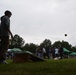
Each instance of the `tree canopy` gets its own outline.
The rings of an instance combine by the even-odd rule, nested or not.
[[[40,48],[45,47],[47,51],[51,46],[55,47],[59,47],[59,45],[60,45],[65,48],[71,51],[75,51],[76,53],[76,46],[73,47],[73,46],[66,41],[62,40],[63,41],[55,41],[52,45],[52,42],[48,39],[42,40],[44,41],[40,43],[40,45],[35,44],[33,43],[25,43],[24,39],[17,34],[15,35],[14,36],[14,37],[9,48],[21,48],[24,52],[26,50],[30,51],[34,53],[36,52],[36,48],[39,46],[42,47]]]
[[[25,42],[22,37],[21,37],[17,34],[15,35],[14,36],[14,37],[11,43],[10,47],[13,48],[13,47],[16,48],[22,48]]]

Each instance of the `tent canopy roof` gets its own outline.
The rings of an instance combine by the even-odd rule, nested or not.
[[[69,55],[76,55],[76,52],[73,52]]]
[[[8,49],[8,52],[21,52],[22,50],[18,48],[14,48],[12,49]]]
[[[70,51],[68,49],[64,48],[63,47],[63,51],[69,53]]]

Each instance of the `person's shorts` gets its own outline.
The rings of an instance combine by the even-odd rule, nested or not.
[[[9,44],[9,36],[1,36],[1,47],[2,49],[6,49]]]

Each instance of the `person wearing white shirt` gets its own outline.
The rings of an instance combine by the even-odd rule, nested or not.
[[[55,48],[55,58],[58,58],[59,53],[59,49],[57,48]]]

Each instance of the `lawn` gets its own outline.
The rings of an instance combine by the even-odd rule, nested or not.
[[[76,75],[76,59],[66,59],[58,60],[54,60],[48,59],[50,60],[47,60],[43,62],[35,62],[21,63],[12,63],[8,61],[10,63],[8,64],[0,64],[0,75]]]

